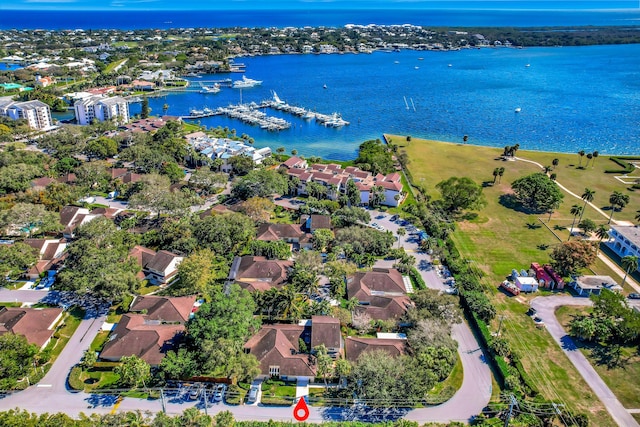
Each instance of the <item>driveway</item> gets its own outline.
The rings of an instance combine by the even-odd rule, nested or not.
[[[537,316],[544,321],[546,328],[590,387],[602,402],[615,421],[619,426],[630,427],[639,425],[611,391],[573,341],[566,333],[555,315],[555,311],[558,307],[567,305],[582,306],[589,306],[593,303],[587,298],[577,298],[566,296],[552,296],[550,297],[537,297],[531,301],[531,306],[537,310]]]

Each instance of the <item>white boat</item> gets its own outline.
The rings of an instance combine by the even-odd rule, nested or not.
[[[220,92],[221,91],[220,86],[220,85],[216,83],[212,86],[202,86],[202,88],[200,91],[200,93],[205,94],[216,94]]]
[[[284,105],[285,103],[285,102],[281,100],[275,91],[272,91],[273,97],[273,101],[278,105]]]
[[[242,80],[237,80],[233,82],[232,87],[235,88],[251,88],[262,84],[262,81],[251,79],[243,75]]]
[[[521,108],[520,107],[516,107],[514,111],[516,112],[514,113],[518,113],[521,112]]]
[[[530,64],[526,64],[525,67],[528,67],[526,68],[530,67]]]
[[[190,111],[190,115],[193,116],[200,116],[204,114],[204,112],[203,110],[191,109]]]
[[[305,120],[311,120],[315,118],[316,116],[316,114],[314,112],[308,111],[301,117]]]

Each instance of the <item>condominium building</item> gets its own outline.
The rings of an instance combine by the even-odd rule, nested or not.
[[[34,100],[30,101],[22,102],[6,101],[0,104],[0,115],[9,117],[11,120],[25,119],[31,129],[46,130],[52,128],[52,120],[50,111],[50,107],[46,104],[38,100]]]
[[[77,123],[81,125],[89,125],[94,119],[100,121],[108,121],[112,120],[119,124],[123,124],[129,122],[129,109],[127,100],[121,97],[89,96],[75,102],[74,106]]]

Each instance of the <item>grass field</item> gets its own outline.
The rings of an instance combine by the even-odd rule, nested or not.
[[[462,256],[472,260],[485,274],[484,282],[497,309],[498,317],[491,326],[496,332],[502,319],[501,333],[521,357],[523,365],[532,382],[546,398],[566,403],[571,409],[589,414],[592,425],[604,426],[615,425],[603,406],[561,350],[546,331],[537,329],[527,314],[530,296],[509,297],[497,290],[497,285],[514,269],[528,268],[531,262],[546,263],[554,247],[567,238],[573,218],[569,211],[572,205],[581,203],[567,194],[560,208],[551,217],[525,214],[504,206],[500,203],[500,196],[510,192],[510,183],[520,177],[540,171],[539,167],[530,163],[500,160],[501,149],[436,142],[413,139],[402,147],[410,159],[409,168],[415,184],[423,185],[433,198],[440,197],[434,185],[453,176],[468,177],[480,184],[493,182],[492,171],[497,167],[505,167],[504,177],[492,186],[485,186],[484,191],[487,203],[475,219],[458,223],[453,238]],[[605,162],[616,166],[604,156],[598,158],[593,168],[577,169],[578,155],[528,152],[520,150],[516,155],[547,165],[556,157],[560,162],[556,170],[558,181],[569,189],[581,194],[586,186],[596,190],[596,205],[605,207],[610,193],[615,190],[629,191],[610,174],[604,174]],[[640,206],[637,195],[630,192],[631,204],[622,212],[614,214],[614,218],[631,220]],[[583,218],[590,218],[599,223],[606,222],[605,218],[593,209],[587,209]],[[601,262],[591,266],[597,274],[612,274]],[[395,143],[404,137],[393,137]]]

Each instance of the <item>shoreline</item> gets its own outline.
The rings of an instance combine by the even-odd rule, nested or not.
[[[419,140],[430,143],[466,146],[486,148],[491,149],[502,150],[502,148],[494,146],[469,143],[462,143],[438,140],[416,137]],[[579,154],[576,152],[558,151],[538,150],[534,149],[520,148],[518,152],[532,152],[546,154],[576,155]],[[599,157],[633,157],[637,156],[640,157],[640,151],[636,154],[621,154],[599,153]],[[406,138],[407,135],[390,134],[382,133],[385,144],[389,145],[387,138],[390,137],[395,137]],[[411,135],[413,143],[413,136]]]

